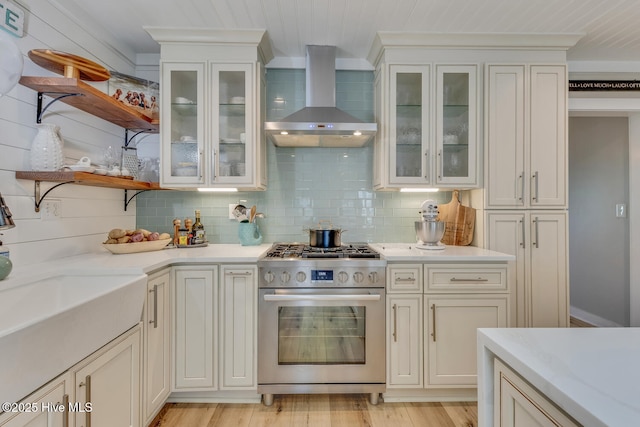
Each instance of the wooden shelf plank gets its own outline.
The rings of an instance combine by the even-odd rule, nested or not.
[[[124,103],[115,100],[107,94],[101,91],[77,78],[55,77],[44,77],[22,76],[19,83],[41,93],[50,94],[56,93],[63,94],[70,94],[74,93],[83,95],[63,98],[60,101],[86,112],[127,129],[142,129],[158,132],[159,128],[159,121],[150,118],[140,112],[128,107]]]
[[[79,185],[121,189],[130,190],[163,190],[158,183],[154,182],[137,181],[120,177],[115,177],[100,175],[84,172],[65,171],[57,172],[23,171],[16,171],[16,178],[45,182],[68,182]]]

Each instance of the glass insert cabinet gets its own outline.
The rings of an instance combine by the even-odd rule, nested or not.
[[[388,126],[378,137],[379,146],[376,155],[376,187],[381,188],[429,186],[438,187],[464,187],[469,188],[479,185],[477,161],[478,149],[477,145],[478,83],[477,65],[405,65],[393,64],[388,66],[388,79],[383,78],[376,83],[379,102],[388,101],[386,105],[377,105],[379,116],[388,121]],[[388,97],[381,92],[388,88]]]
[[[161,44],[161,103],[160,107],[161,159],[161,186],[168,188],[236,188],[244,190],[264,190],[266,186],[266,139],[260,131],[264,119],[265,85],[264,66],[273,56],[269,42],[263,30],[227,30],[151,28],[146,30]]]
[[[163,103],[171,106],[160,122],[163,129],[163,145],[166,149],[163,158],[163,183],[176,185],[250,184],[252,180],[250,164],[254,161],[254,151],[251,146],[256,137],[252,124],[256,121],[254,114],[254,93],[251,64],[186,64],[164,63],[162,75],[167,75]]]

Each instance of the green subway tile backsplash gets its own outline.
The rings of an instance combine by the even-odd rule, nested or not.
[[[308,241],[308,233],[304,229],[315,225],[321,220],[329,220],[335,226],[346,230],[342,242],[415,242],[414,221],[420,218],[418,213],[422,201],[429,198],[444,203],[450,200],[451,192],[425,193],[376,192],[372,190],[373,159],[373,142],[362,148],[276,148],[268,142],[268,188],[265,192],[216,193],[203,193],[183,191],[155,191],[142,193],[136,197],[137,227],[171,233],[173,218],[194,217],[194,209],[200,209],[209,240],[214,243],[238,243],[236,220],[228,220],[228,204],[242,202],[249,207],[254,204],[267,218],[257,220],[266,242],[287,241]],[[267,69],[267,121],[277,120],[305,107],[305,70]],[[340,71],[336,73],[336,105],[361,120],[373,122],[373,71]]]

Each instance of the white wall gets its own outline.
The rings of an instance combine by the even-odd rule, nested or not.
[[[0,98],[0,191],[13,214],[17,227],[5,231],[2,240],[10,248],[14,269],[27,268],[32,263],[88,252],[103,250],[100,245],[109,229],[116,227],[135,228],[135,200],[125,213],[123,208],[124,190],[65,185],[55,189],[47,197],[61,201],[61,220],[44,221],[34,210],[33,181],[15,180],[15,170],[30,170],[29,155],[31,141],[36,133],[35,122],[37,93],[18,84],[9,94]],[[31,62],[27,55],[29,50],[47,48],[67,52],[87,58],[113,70],[128,74],[135,74],[134,56],[107,35],[98,33],[98,29],[82,19],[71,18],[67,12],[56,7],[54,1],[26,0],[19,3],[25,10],[25,35],[21,39],[13,38],[25,57],[24,76],[58,76]],[[103,149],[110,145],[118,148],[123,144],[124,130],[119,127],[58,102],[49,108],[42,122],[59,124],[65,141],[64,154],[70,164],[85,155],[99,162]],[[106,91],[106,83],[96,83],[100,89]],[[43,182],[43,192],[53,185]]]

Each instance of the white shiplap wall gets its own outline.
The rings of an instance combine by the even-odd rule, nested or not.
[[[136,214],[135,200],[124,212],[124,190],[87,187],[67,184],[53,190],[46,198],[61,200],[61,219],[45,221],[34,210],[33,181],[15,179],[15,170],[30,170],[29,153],[31,142],[36,133],[35,121],[37,93],[18,84],[9,94],[0,98],[0,191],[12,212],[17,227],[5,231],[2,240],[10,248],[14,269],[28,268],[31,263],[57,259],[77,254],[104,250],[100,245],[109,229],[116,227],[135,228]],[[13,38],[24,55],[24,75],[43,76],[56,75],[32,63],[27,56],[30,49],[50,48],[71,53],[88,58],[110,69],[129,74],[135,74],[134,58],[104,34],[91,33],[91,23],[60,8],[55,1],[28,0],[19,2],[26,13],[25,35],[22,39]],[[98,162],[106,146],[122,147],[125,129],[56,101],[47,111],[42,122],[59,124],[65,142],[64,151],[67,163],[74,163],[85,154]],[[101,90],[108,91],[105,82],[96,84]],[[46,191],[53,184],[43,183],[42,192]]]

